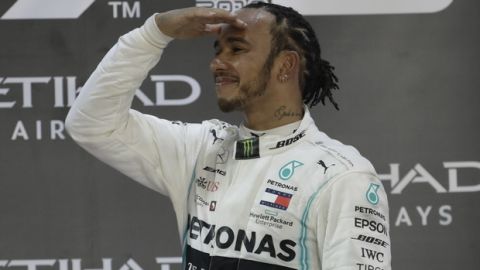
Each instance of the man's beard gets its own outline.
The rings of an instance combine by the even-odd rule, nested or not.
[[[238,96],[230,100],[222,98],[218,98],[217,102],[219,107],[222,112],[231,112],[235,110],[243,110],[247,104],[248,101],[252,98],[264,95],[265,93],[270,76],[272,65],[273,65],[274,55],[270,53],[265,62],[263,66],[259,75],[255,79],[240,85],[239,94]]]
[[[257,79],[244,84],[240,85],[239,95],[230,100],[222,98],[219,98],[217,102],[219,107],[222,112],[231,112],[235,110],[241,110],[245,108],[247,101],[253,97],[262,96],[265,92],[268,81],[268,77],[263,75],[259,75]]]

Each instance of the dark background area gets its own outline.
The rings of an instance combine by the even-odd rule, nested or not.
[[[341,89],[334,94],[342,110],[336,111],[330,104],[313,108],[312,113],[320,129],[344,143],[353,145],[374,164],[380,175],[389,175],[398,164],[399,180],[411,180],[399,194],[392,192],[399,183],[393,183],[384,176],[384,185],[389,193],[393,270],[424,270],[477,269],[480,264],[480,234],[477,230],[480,224],[480,167],[458,169],[458,185],[471,186],[470,192],[452,192],[447,162],[470,162],[480,166],[480,75],[480,2],[471,0],[455,1],[442,12],[427,14],[352,15],[308,16],[319,38],[324,57],[336,67]],[[68,111],[68,106],[54,107],[55,77],[62,77],[66,105],[67,77],[75,77],[76,88],[81,86],[107,51],[123,33],[141,25],[152,13],[195,5],[194,1],[141,1],[140,18],[113,18],[109,1],[97,0],[77,19],[37,20],[0,20],[0,104],[16,101],[12,108],[0,108],[0,268],[3,261],[16,260],[55,259],[55,265],[41,269],[59,269],[59,259],[81,259],[82,268],[102,268],[102,258],[112,258],[112,269],[118,269],[132,257],[143,269],[160,269],[154,258],[182,256],[174,214],[168,199],[137,184],[90,156],[67,137],[51,139],[50,126],[63,121]],[[240,124],[240,114],[221,114],[217,108],[208,64],[213,55],[212,38],[190,41],[174,41],[168,47],[159,65],[151,71],[153,75],[188,75],[201,84],[201,96],[194,102],[185,106],[145,106],[138,100],[134,101],[134,108],[163,118],[193,122],[214,118]],[[50,82],[32,84],[32,108],[22,107],[24,92],[21,84],[8,84],[4,80],[21,77],[48,77]],[[188,85],[181,83],[166,83],[167,98],[181,98],[189,95]],[[155,84],[148,77],[141,88],[152,100],[155,96]],[[30,138],[19,137],[12,139],[20,120]],[[0,1],[0,15],[9,9],[15,0]],[[446,190],[440,194],[432,185],[433,180]],[[423,223],[419,211],[429,211]],[[445,226],[446,215],[450,216],[451,222]],[[177,264],[171,269],[181,269]]]

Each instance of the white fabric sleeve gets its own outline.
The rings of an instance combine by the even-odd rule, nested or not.
[[[371,174],[367,172],[348,172],[334,178],[319,195],[320,201],[318,207],[317,231],[322,270],[391,270],[391,255],[389,229],[388,203],[385,190],[375,174]]]
[[[144,185],[161,193],[171,197],[175,194],[184,194],[188,184],[203,135],[204,126],[199,124],[184,124],[174,123],[141,113],[130,108],[135,92],[152,68],[157,64],[164,49],[171,38],[160,32],[155,22],[154,15],[148,19],[144,25],[120,37],[119,41],[106,55],[85,84],[67,116],[66,127],[71,137],[86,150],[104,162]]]

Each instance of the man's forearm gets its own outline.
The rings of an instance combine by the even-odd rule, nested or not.
[[[121,37],[118,42],[106,55],[92,74],[82,89],[79,96],[72,107],[67,117],[66,124],[68,131],[75,140],[87,136],[107,136],[122,126],[128,117],[128,113],[134,94],[151,69],[157,64],[164,49],[171,38],[161,33],[155,23],[154,16],[151,16],[143,26],[132,31]]]

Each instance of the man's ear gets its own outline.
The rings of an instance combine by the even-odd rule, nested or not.
[[[300,59],[299,54],[295,51],[289,50],[281,51],[277,59],[277,63],[278,67],[277,76],[278,80],[283,83],[297,76],[299,71]]]

